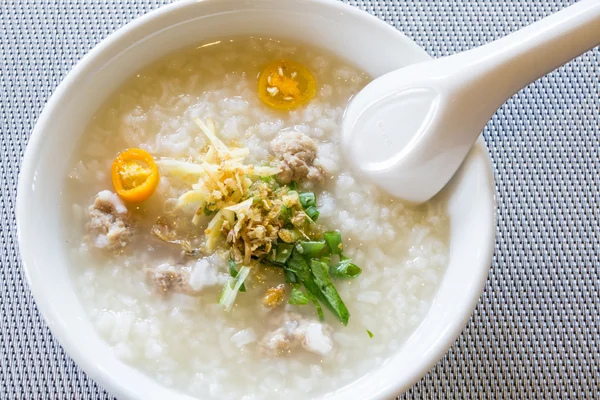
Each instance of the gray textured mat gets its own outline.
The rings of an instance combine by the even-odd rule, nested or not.
[[[484,130],[497,177],[498,207],[498,234],[495,257],[486,290],[466,330],[440,363],[403,397],[420,399],[463,398],[522,399],[527,398],[600,398],[600,231],[599,227],[600,179],[600,51],[596,49],[525,89],[506,104]],[[155,1],[86,1],[16,2],[0,0],[0,246],[0,399],[106,399],[113,398],[78,369],[53,338],[40,317],[20,270],[14,216],[17,176],[21,157],[35,121],[52,91],[77,60],[105,36],[133,18],[160,5]],[[435,56],[451,54],[490,41],[566,6],[570,1],[547,0],[407,1],[350,1],[396,26]]]

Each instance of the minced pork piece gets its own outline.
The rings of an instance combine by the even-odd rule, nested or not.
[[[284,316],[283,326],[271,332],[267,333],[260,343],[260,350],[263,355],[274,357],[279,356],[294,349],[300,345],[306,350],[324,357],[329,355],[333,349],[333,344],[331,328],[324,324],[305,318],[298,314],[290,313]]]
[[[97,194],[92,205],[88,208],[89,216],[89,222],[86,227],[88,231],[88,236],[89,240],[93,246],[100,249],[113,250],[118,250],[123,248],[128,244],[133,232],[130,216],[126,207],[120,198],[114,193],[108,190],[104,190]]]
[[[219,282],[217,270],[207,259],[199,259],[199,260],[177,265],[170,263],[164,263],[157,266],[156,268],[147,270],[147,275],[160,291],[165,292],[174,292],[181,293],[193,296],[200,294],[204,288],[217,285]]]
[[[278,167],[282,170],[278,175],[279,182],[286,184],[292,181],[300,181],[305,180],[318,182],[323,180],[323,173],[321,169],[313,164],[316,157],[318,148],[316,143],[309,137],[303,133],[292,131],[282,133],[271,142],[270,147],[271,151],[279,160]]]

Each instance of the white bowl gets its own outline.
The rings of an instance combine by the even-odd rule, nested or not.
[[[96,333],[78,300],[68,270],[68,260],[63,231],[63,187],[70,157],[84,128],[103,101],[134,72],[159,57],[179,48],[210,39],[252,34],[285,38],[318,46],[340,55],[375,77],[408,64],[426,60],[430,57],[418,46],[392,27],[365,12],[334,0],[206,0],[197,2],[179,2],[147,14],[113,33],[82,59],[59,86],[46,106],[35,127],[24,157],[19,182],[17,204],[18,237],[25,273],[38,306],[52,332],[68,353],[92,378],[121,399],[187,399],[191,398],[168,389],[113,357],[108,345]],[[428,315],[400,350],[382,366],[361,379],[329,395],[327,399],[371,399],[390,398],[409,388],[439,360],[456,339],[468,321],[482,291],[491,262],[495,232],[493,175],[484,142],[480,139],[458,174],[445,191],[451,222],[450,261]]]

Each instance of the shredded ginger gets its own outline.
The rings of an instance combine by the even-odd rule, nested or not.
[[[263,218],[262,214],[250,209],[252,205],[251,185],[260,177],[271,177],[281,172],[280,167],[254,165],[243,163],[249,153],[249,149],[244,147],[229,147],[219,139],[216,133],[214,120],[208,119],[205,123],[196,117],[194,121],[207,138],[209,143],[199,161],[184,161],[172,159],[161,159],[155,163],[166,173],[172,176],[190,176],[197,179],[196,183],[192,184],[191,189],[178,198],[175,209],[193,213],[192,223],[198,224],[202,216],[214,214],[205,231],[206,237],[205,250],[212,253],[215,249],[222,232],[234,248],[237,242],[243,247],[233,252],[241,259],[248,262],[252,251],[276,238],[276,230],[258,227],[254,230],[253,225]],[[253,237],[262,243],[239,243],[238,239],[243,232],[246,238]],[[250,228],[247,233],[242,228],[251,220]],[[270,242],[266,247],[270,248]]]

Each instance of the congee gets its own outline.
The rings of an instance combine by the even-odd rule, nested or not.
[[[272,39],[249,37],[205,43],[166,56],[128,79],[95,114],[77,148],[64,190],[71,205],[66,214],[73,276],[80,299],[99,335],[109,344],[115,356],[167,386],[200,398],[228,399],[307,398],[332,391],[353,381],[379,366],[406,341],[425,316],[447,263],[449,222],[442,200],[415,207],[409,206],[364,183],[352,173],[339,145],[342,114],[352,96],[370,81],[369,75],[327,51]]]

